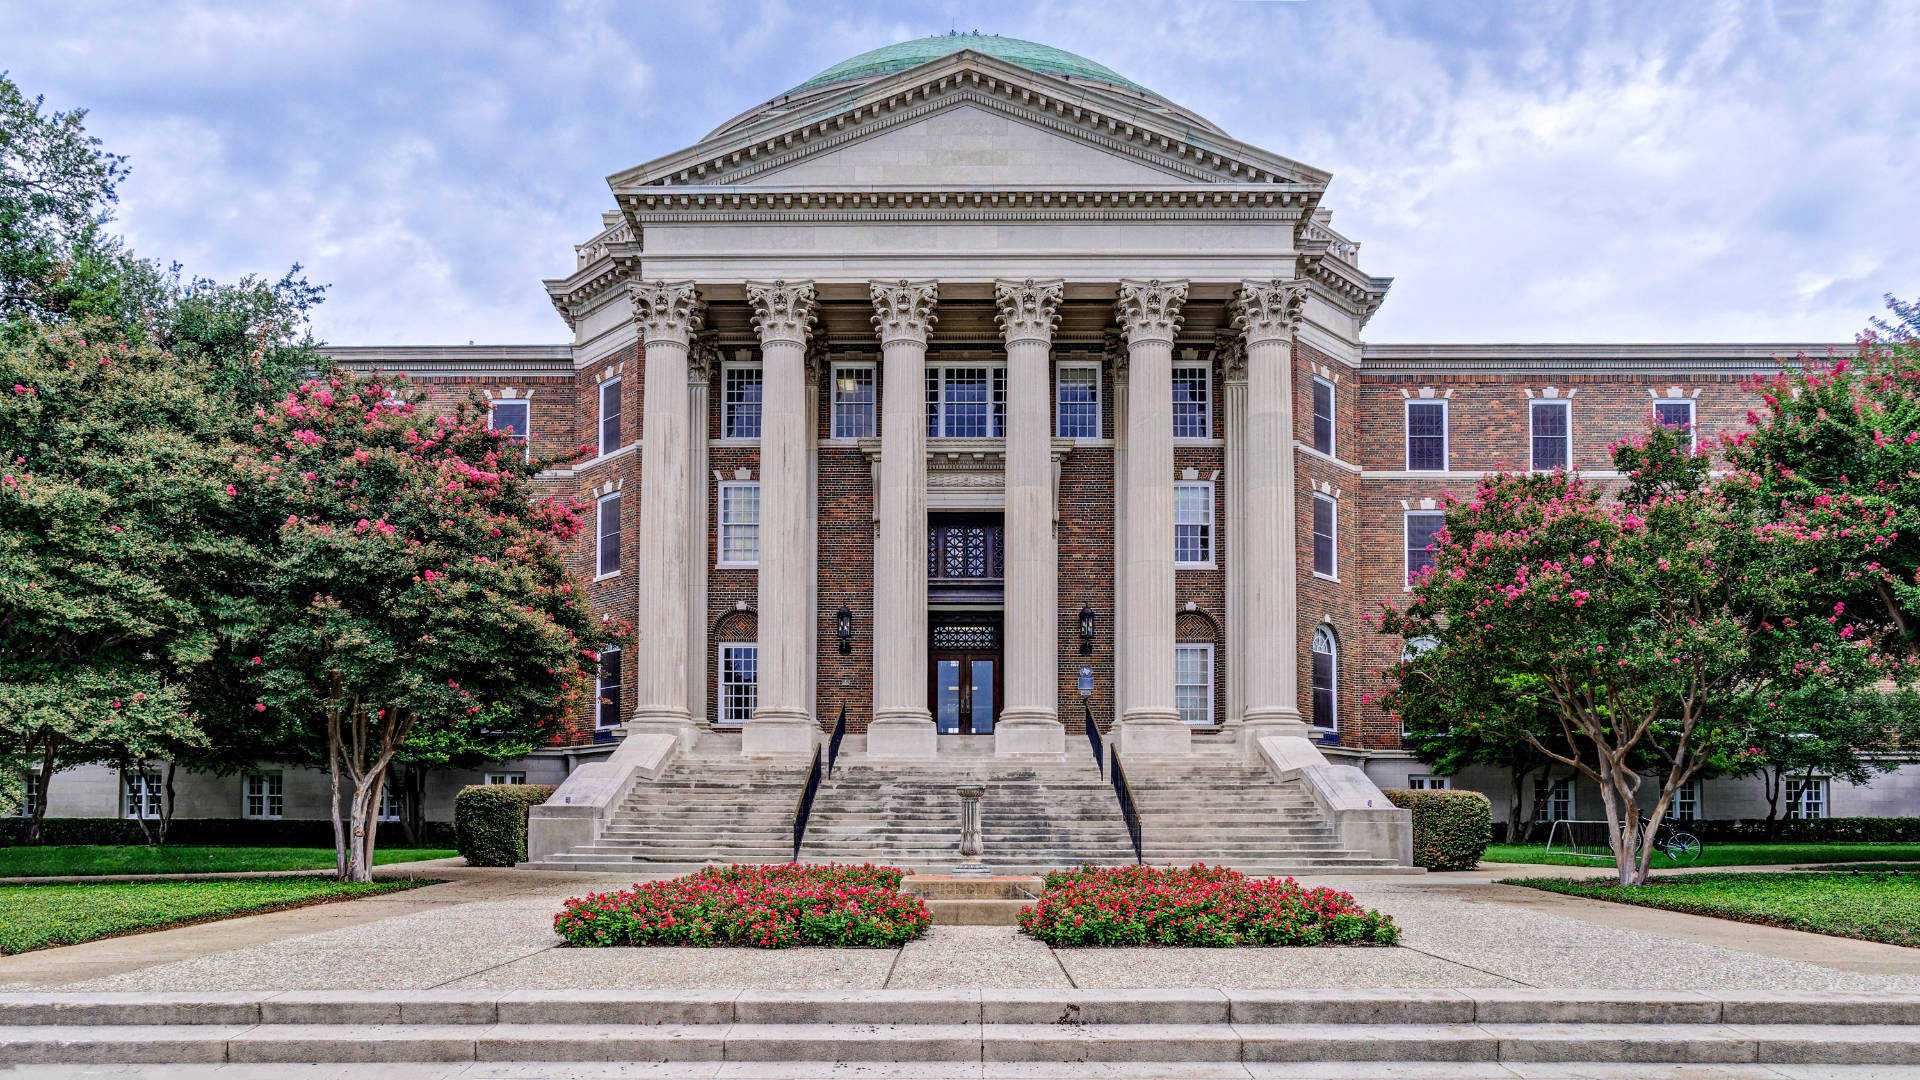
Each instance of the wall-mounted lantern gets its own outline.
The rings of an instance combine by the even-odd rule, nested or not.
[[[1083,606],[1078,616],[1082,655],[1091,655],[1096,634],[1096,614],[1090,606]]]
[[[839,653],[843,655],[850,654],[852,647],[853,625],[853,614],[848,606],[842,605],[836,614],[836,635]]]

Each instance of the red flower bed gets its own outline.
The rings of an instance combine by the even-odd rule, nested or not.
[[[932,919],[922,900],[897,892],[905,872],[891,867],[838,865],[767,864],[709,867],[691,875],[567,900],[554,920],[554,928],[570,946],[663,945],[704,947],[730,945],[778,948],[801,945],[848,947],[896,947],[922,934]]]
[[[1227,946],[1392,945],[1400,934],[1391,917],[1359,907],[1350,894],[1326,888],[1305,889],[1292,879],[1251,879],[1229,868],[1198,864],[1185,869],[1138,866],[1058,871],[1047,875],[1045,891],[1037,902],[1021,911],[1020,924],[1029,935],[1054,946]]]

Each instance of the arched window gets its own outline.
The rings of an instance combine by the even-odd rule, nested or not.
[[[1403,660],[1410,661],[1438,647],[1438,640],[1428,635],[1411,639],[1405,642],[1403,646]]]
[[[1312,724],[1316,727],[1332,730],[1337,729],[1337,645],[1329,627],[1321,626],[1315,630],[1311,650]]]

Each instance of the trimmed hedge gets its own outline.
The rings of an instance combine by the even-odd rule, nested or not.
[[[1777,833],[1772,840],[1785,843],[1920,843],[1920,817],[1880,818],[1870,817],[1775,821]],[[1668,820],[1678,828],[1691,833],[1705,841],[1730,842],[1766,842],[1768,838],[1766,819],[1716,819],[1689,821]]]
[[[1492,838],[1489,800],[1484,794],[1472,791],[1439,789],[1435,790],[1388,790],[1383,793],[1394,805],[1411,810],[1413,830],[1413,860],[1416,865],[1435,871],[1471,870],[1475,868]]]
[[[175,818],[166,836],[168,845],[256,847],[334,847],[332,825],[327,819],[287,819]],[[49,845],[137,845],[147,843],[137,820],[104,817],[96,818],[47,818],[43,823],[43,843]],[[425,821],[420,841],[428,847],[452,847],[454,835],[451,821]],[[0,846],[22,846],[28,822],[23,818],[0,818]],[[405,832],[397,821],[380,823],[375,841],[380,847],[405,844]],[[159,823],[149,820],[149,828],[157,830]]]
[[[502,784],[467,786],[454,799],[455,846],[471,866],[510,867],[527,860],[528,812],[530,807],[546,802],[556,788],[550,785]]]

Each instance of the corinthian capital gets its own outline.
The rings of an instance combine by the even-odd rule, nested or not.
[[[907,340],[925,344],[932,326],[937,320],[937,281],[911,282],[903,280],[896,282],[871,282],[870,290],[874,311],[872,321],[882,345],[895,341]]]
[[[1232,322],[1234,326],[1241,328],[1248,343],[1276,340],[1290,340],[1302,317],[1308,289],[1305,281],[1277,279],[1263,282],[1245,281],[1234,299]]]
[[[810,281],[794,282],[779,280],[772,282],[746,282],[745,289],[752,311],[752,319],[763,345],[772,342],[791,342],[804,344],[816,319],[814,287]]]
[[[1129,343],[1140,341],[1160,341],[1171,343],[1182,321],[1181,309],[1187,297],[1188,282],[1184,280],[1124,280],[1120,282],[1116,310],[1117,317],[1128,338]]]
[[[704,323],[705,306],[692,282],[634,281],[629,286],[634,318],[639,327],[643,344],[658,342],[688,345],[693,334],[700,330]]]
[[[1062,279],[1035,280],[1027,279],[1023,281],[999,280],[995,283],[997,310],[996,318],[1009,345],[1018,341],[1037,341],[1049,345],[1058,317],[1058,306],[1062,300],[1064,284]]]

